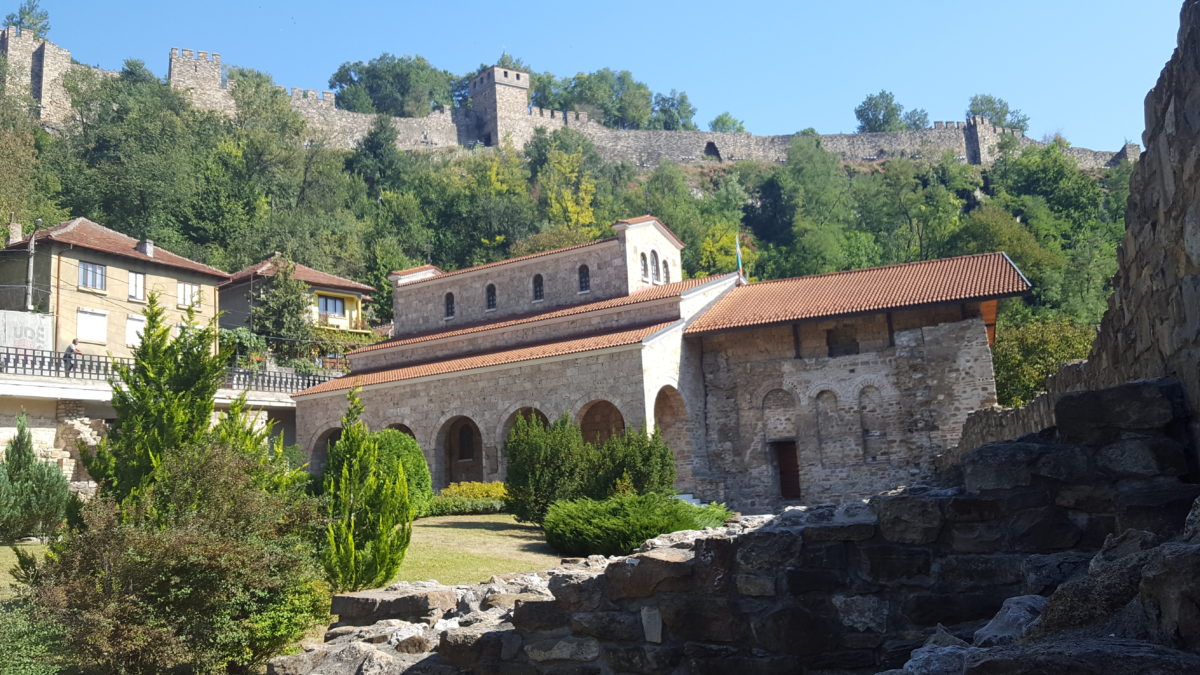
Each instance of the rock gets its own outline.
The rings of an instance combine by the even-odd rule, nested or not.
[[[500,657],[502,633],[512,628],[511,624],[499,624],[482,624],[453,628],[444,632],[437,647],[438,654],[449,664],[461,667],[473,667],[483,663],[497,662]]]
[[[909,660],[900,671],[906,675],[959,675],[963,672],[963,668],[967,654],[973,649],[966,646],[924,646],[913,651]]]
[[[1158,641],[1192,651],[1200,649],[1200,544],[1173,542],[1160,547],[1160,555],[1143,568],[1139,591],[1139,602],[1145,621]]]
[[[901,607],[901,614],[916,626],[931,626],[939,623],[952,624],[985,619],[994,615],[1002,605],[1004,598],[994,593],[982,592],[959,592],[957,593],[913,593],[904,600]]]
[[[614,671],[620,673],[643,673],[648,674],[672,672],[683,658],[683,651],[677,647],[661,647],[649,646],[627,647],[611,647],[605,646],[604,653],[607,661]]]
[[[986,625],[974,633],[973,645],[979,647],[990,647],[1014,643],[1020,638],[1026,627],[1039,617],[1048,599],[1038,595],[1024,595],[1007,599],[995,617]]]
[[[1094,556],[1088,553],[1064,552],[1051,554],[1031,555],[1026,557],[1023,564],[1024,583],[1023,590],[1026,594],[1049,595],[1062,583],[1086,573],[1089,563]]]
[[[867,595],[854,596],[834,595],[831,600],[839,615],[839,619],[842,625],[860,631],[869,631],[881,633],[887,631],[888,606],[887,601],[877,596]]]
[[[834,638],[832,627],[828,621],[801,607],[785,607],[754,618],[753,623],[753,633],[759,646],[772,654],[798,656],[818,654],[828,649]],[[737,643],[736,638],[731,635],[720,641]]]
[[[1184,447],[1178,442],[1172,439],[1160,436],[1147,437],[1118,440],[1099,449],[1095,455],[1098,468],[1118,476],[1148,477],[1161,476],[1177,476],[1188,472]]]
[[[394,632],[389,636],[388,643],[392,645],[395,650],[400,653],[418,654],[432,651],[438,642],[436,635],[432,631],[423,629],[413,624],[411,628],[403,628]]]
[[[1010,549],[1021,552],[1046,552],[1070,549],[1078,543],[1082,535],[1082,531],[1063,509],[1052,507],[1044,507],[1022,511],[1016,514],[1008,521],[1010,532]]]
[[[331,613],[337,615],[342,624],[367,625],[385,619],[399,619],[412,622],[423,621],[431,625],[446,612],[455,609],[457,605],[457,597],[453,589],[446,587],[425,588],[416,587],[393,590],[371,590],[336,595],[332,598]]]
[[[555,600],[531,602],[533,601],[518,602],[514,608],[512,616],[512,622],[517,629],[523,632],[536,632],[560,630],[565,630],[570,620],[570,612],[559,602]]]
[[[913,495],[901,493],[881,495],[871,500],[870,504],[878,518],[878,524],[882,537],[890,542],[909,544],[928,544],[936,540],[941,530],[943,519],[939,500],[932,499],[923,495]]]
[[[1193,543],[1200,543],[1200,498],[1197,498],[1193,503],[1185,520],[1183,536],[1184,540]]]
[[[639,615],[642,631],[642,637],[647,642],[658,644],[662,642],[662,618],[660,610],[656,607],[645,606],[640,609]]]
[[[1118,437],[1122,431],[1146,431],[1161,430],[1178,418],[1182,419],[1187,414],[1183,402],[1183,391],[1174,380],[1141,380],[1108,389],[1067,393],[1061,396],[1055,406],[1055,417],[1060,438],[1066,442],[1087,445],[1100,445]]]
[[[1024,580],[1023,567],[1024,557],[1017,555],[951,555],[940,558],[935,567],[936,589],[944,591],[964,591],[984,588],[989,589],[1005,586],[1016,587]]]
[[[538,663],[552,661],[590,662],[596,660],[601,652],[598,641],[593,638],[583,638],[565,637],[543,640],[525,645],[524,650],[529,659]]]
[[[321,665],[330,653],[323,649],[316,649],[297,654],[276,657],[270,660],[267,665],[267,675],[308,675]]]
[[[589,570],[580,571],[572,570],[563,570],[562,568],[551,571],[549,581],[549,590],[563,607],[570,611],[595,611],[608,603],[606,580],[602,569],[599,573]]]
[[[571,616],[570,625],[572,634],[594,637],[600,640],[627,642],[640,640],[643,634],[642,623],[639,616],[626,612],[608,611],[604,612],[578,613]]]
[[[776,595],[775,578],[772,576],[739,574],[735,576],[735,585],[739,594],[745,596],[750,596],[767,597]]]
[[[1105,566],[1127,556],[1143,551],[1151,549],[1162,543],[1163,539],[1154,533],[1141,530],[1129,529],[1118,535],[1109,535],[1105,540],[1101,549],[1091,560],[1089,564],[1089,573],[1101,573]]]
[[[1117,504],[1117,528],[1119,532],[1131,528],[1151,531],[1163,537],[1171,537],[1181,533],[1193,504],[1200,495],[1200,485],[1179,484],[1168,486],[1161,486],[1124,492],[1118,495]]]
[[[1051,672],[1057,675],[1169,675],[1200,672],[1200,655],[1193,654],[1143,642],[1118,639],[1073,639],[1062,641],[1014,645],[972,651],[967,655],[962,673],[966,675],[1043,675]]]
[[[999,551],[1003,549],[1006,536],[1005,530],[1002,524],[998,522],[985,522],[979,523],[969,522],[967,523],[957,523],[950,526],[949,531],[949,539],[951,547],[955,552],[970,553],[990,553]]]
[[[609,597],[613,599],[647,597],[657,592],[685,590],[692,571],[693,551],[686,549],[656,549],[645,553],[636,554],[620,560],[609,565],[604,573],[607,583]]]
[[[991,490],[1008,490],[1032,485],[1033,473],[1038,461],[1047,451],[1047,446],[1035,443],[1005,442],[987,444],[967,453],[962,459],[963,479],[967,494],[975,494]]]
[[[518,602],[534,602],[550,600],[553,597],[537,593],[527,592],[525,593],[494,593],[484,597],[479,606],[482,610],[486,610],[494,608],[513,609]]]
[[[685,594],[665,594],[658,597],[658,602],[663,624],[675,637],[685,640],[732,642],[742,639],[746,629],[745,620],[736,613],[728,598],[709,596],[697,596]]]
[[[902,582],[910,584],[922,584],[927,585],[931,583],[930,576],[932,561],[932,555],[928,549],[892,544],[864,544],[860,549],[865,568],[864,572],[869,579],[883,583]]]

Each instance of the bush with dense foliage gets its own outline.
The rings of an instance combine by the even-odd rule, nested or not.
[[[440,491],[439,495],[445,497],[456,497],[472,499],[483,499],[504,500],[507,495],[505,484],[499,481],[484,482],[480,481],[464,481],[452,483]]]
[[[669,495],[650,493],[641,495],[619,495],[600,501],[589,499],[558,501],[550,506],[543,525],[548,543],[559,553],[566,556],[609,555],[627,555],[646,540],[670,532],[720,526],[732,513],[722,505],[695,506]]]
[[[100,494],[82,507],[82,524],[52,544],[44,561],[19,552],[20,598],[31,608],[33,620],[61,628],[63,661],[84,673],[223,672],[256,668],[328,616],[328,592],[313,550],[319,516],[317,501],[305,493],[306,473],[292,466],[279,438],[271,442],[270,428],[259,429],[241,398],[213,425],[206,413],[201,423],[193,406],[212,406],[212,393],[224,374],[220,367],[213,368],[216,328],[185,327],[172,339],[162,310],[148,311],[143,342],[122,377],[129,390],[120,394],[116,427],[123,432],[103,449]],[[156,393],[162,400],[142,398]],[[147,391],[134,390],[135,381]]]
[[[1057,372],[1063,363],[1088,357],[1096,331],[1093,326],[1059,318],[1040,318],[1018,325],[1000,325],[993,351],[993,357],[998,401],[1005,406],[1023,406],[1044,391],[1046,378]]]
[[[37,460],[34,453],[32,437],[28,429],[26,416],[22,414],[17,417],[17,432],[7,445],[3,459],[0,463],[0,542],[9,542],[27,536],[50,537],[64,521],[71,497],[67,480],[58,466]]]
[[[409,504],[415,518],[423,515],[433,495],[431,475],[425,456],[415,439],[410,435],[395,429],[384,429],[373,434],[379,445],[381,461],[388,466],[401,466],[407,483]]]
[[[338,592],[387,585],[397,574],[410,541],[413,515],[408,498],[408,488],[403,467],[383,460],[378,441],[360,418],[363,406],[355,388],[348,392],[348,410],[343,417],[340,438],[330,447],[323,481],[327,526],[321,558],[329,582]]]
[[[583,498],[599,500],[618,494],[671,493],[675,478],[674,457],[657,430],[649,436],[644,428],[629,429],[611,438],[599,447],[583,440],[580,428],[565,415],[548,426],[535,417],[519,417],[511,431],[505,449],[508,459],[506,507],[518,520],[541,523],[550,505],[556,501]]]
[[[0,655],[0,673],[7,675],[52,675],[61,672],[62,635],[57,626],[49,622],[35,618],[31,613],[29,603],[18,600],[0,601]]]
[[[427,517],[499,513],[505,511],[505,500],[493,498],[475,498],[440,494],[434,496],[427,505],[420,517]]]

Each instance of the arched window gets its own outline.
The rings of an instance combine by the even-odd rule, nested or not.
[[[659,259],[656,251],[652,251],[650,260],[651,268],[652,266],[653,281],[657,283],[660,279]]]
[[[544,299],[544,284],[542,275],[538,274],[533,276],[532,286],[533,301],[540,301]]]
[[[641,276],[643,280],[649,280],[649,271],[647,259],[646,255],[643,253],[641,256]]]
[[[580,293],[590,292],[590,271],[587,265],[580,265],[578,269],[578,287]]]
[[[664,283],[670,283],[671,281],[670,273],[669,268],[669,261],[664,260],[662,264],[663,272],[663,277]]]
[[[444,318],[453,318],[455,315],[455,305],[453,293],[446,293],[444,297]]]
[[[485,308],[488,310],[494,310],[497,306],[496,288],[494,284],[488,284],[485,293]]]

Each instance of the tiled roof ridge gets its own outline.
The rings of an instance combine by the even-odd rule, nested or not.
[[[618,237],[608,237],[591,241],[551,250],[534,253],[475,266],[444,272],[440,274],[405,284],[406,288],[429,282],[480,270],[528,260],[577,249],[617,241]]]
[[[431,264],[425,264],[401,270],[394,270],[388,273],[391,275],[405,275],[429,269],[435,270],[444,274],[445,272],[435,265]]]
[[[357,386],[367,386],[421,377],[467,371],[485,367],[511,364],[551,357],[581,353],[638,343],[677,321],[652,321],[614,329],[597,330],[498,348],[471,351],[399,365],[395,365],[354,372],[333,380],[322,383],[293,395],[298,396],[342,390]],[[462,363],[470,360],[493,355],[516,354],[522,351],[553,345],[566,345],[573,342],[581,343],[588,340],[610,336],[617,339],[610,344],[597,344],[593,346],[578,345],[577,349],[567,348],[556,353],[536,354],[532,353],[505,360],[502,356],[496,362]],[[364,383],[364,379],[407,370],[412,370],[444,362],[448,367],[444,370],[391,379],[378,379]]]
[[[895,263],[873,267],[844,270],[794,277],[790,277],[752,282],[747,286],[760,286],[794,281],[798,279],[814,279],[878,271],[902,267],[918,266],[979,257],[1003,256],[1007,259],[1008,257],[1003,251],[970,254],[941,258],[913,261],[901,263]]]
[[[258,262],[248,266],[231,274],[226,286],[232,286],[252,277],[257,276],[264,278],[274,276],[278,270],[276,259],[284,259],[293,264],[295,269],[301,273],[310,272],[319,277],[327,277],[341,283],[343,287],[350,288],[364,292],[376,290],[368,285],[308,266],[287,258],[280,254],[274,254]],[[312,281],[300,278],[311,285],[328,285],[334,287],[340,287],[318,281]]]
[[[417,334],[401,336],[353,350],[349,354],[360,354],[390,347],[434,341],[438,339],[485,332],[492,329],[503,328],[608,309],[677,297],[692,289],[731,274],[727,273],[691,279],[640,289],[628,295],[596,300],[591,302],[546,310],[535,314],[518,315],[478,322],[449,329],[444,328]],[[678,287],[676,292],[662,292],[673,286]]]

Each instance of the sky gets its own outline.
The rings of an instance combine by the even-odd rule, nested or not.
[[[50,40],[68,49],[82,63],[118,70],[126,58],[138,59],[164,77],[171,46],[220,53],[224,63],[266,71],[282,86],[326,90],[329,76],[344,62],[369,60],[383,53],[423,56],[436,66],[464,75],[508,52],[539,70],[566,76],[607,67],[630,72],[656,92],[685,91],[698,110],[694,120],[702,127],[726,110],[755,134],[787,134],[811,127],[824,134],[855,131],[854,108],[869,94],[888,89],[905,108],[925,108],[931,120],[962,120],[971,95],[985,93],[1001,97],[1030,117],[1031,138],[1061,134],[1075,146],[1116,151],[1126,140],[1141,143],[1144,99],[1175,46],[1181,0],[1009,0],[1003,3],[892,0],[757,2],[647,0],[483,2],[472,0],[367,2],[326,0],[165,2],[161,0],[41,0],[51,20]],[[20,0],[3,0],[0,9],[14,12]]]

